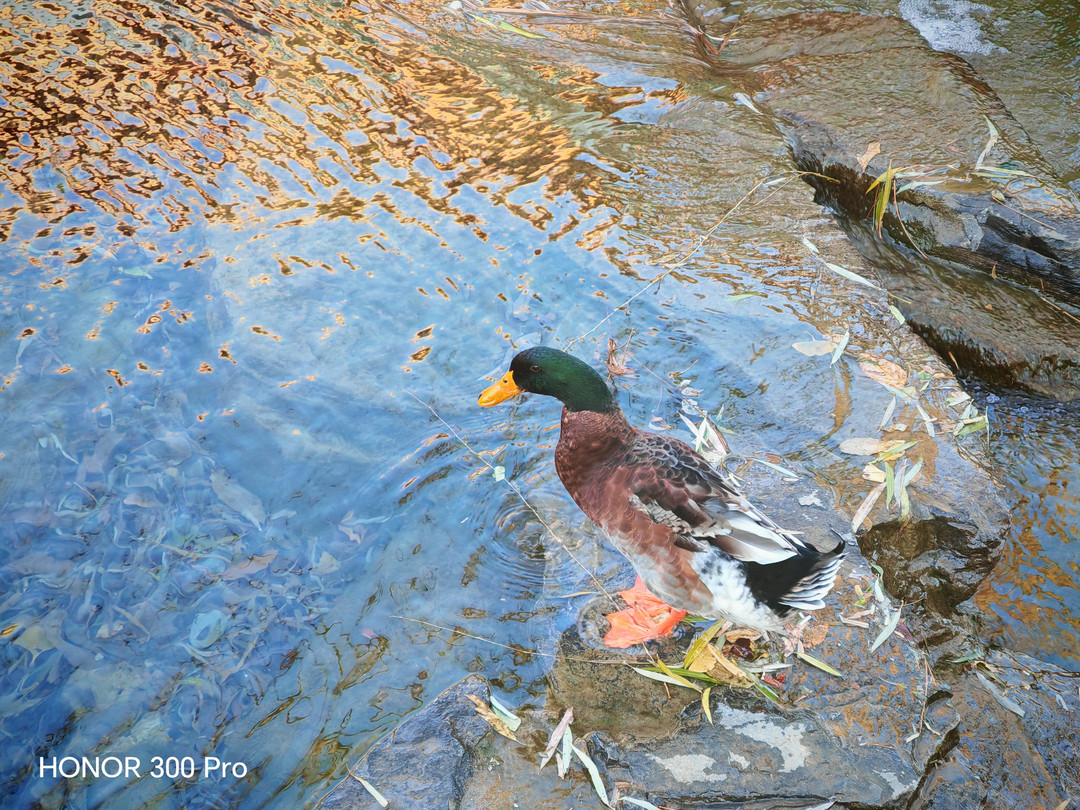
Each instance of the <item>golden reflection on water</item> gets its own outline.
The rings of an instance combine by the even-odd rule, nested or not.
[[[406,171],[396,184],[413,192],[431,209],[468,225],[482,238],[484,225],[454,206],[454,193],[466,184],[489,192],[493,201],[540,227],[552,217],[542,204],[512,204],[507,198],[516,187],[543,180],[550,196],[583,186],[582,168],[574,159],[579,150],[560,126],[541,120],[468,67],[434,52],[433,43],[358,2],[303,10],[286,4],[246,2],[226,8],[188,1],[165,7],[119,0],[101,1],[92,5],[18,4],[0,7],[0,46],[7,54],[0,72],[6,102],[0,109],[6,160],[0,167],[0,178],[34,212],[54,222],[90,203],[130,224],[145,224],[160,215],[172,232],[189,225],[195,213],[209,223],[257,219],[261,212],[307,208],[296,224],[312,218],[366,218],[374,207],[402,219],[386,194],[357,197],[342,181],[378,182],[377,163]],[[51,167],[62,182],[43,188],[34,174]],[[65,187],[87,202],[74,202]]]

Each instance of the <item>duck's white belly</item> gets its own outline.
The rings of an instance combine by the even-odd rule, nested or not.
[[[707,619],[727,618],[737,625],[764,631],[781,630],[784,625],[783,620],[771,608],[755,599],[746,582],[744,569],[741,564],[719,551],[696,554],[692,560],[693,567],[713,596],[713,613],[705,615]]]

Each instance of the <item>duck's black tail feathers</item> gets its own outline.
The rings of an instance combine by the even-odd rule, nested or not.
[[[781,562],[764,565],[746,562],[748,584],[755,597],[783,613],[789,612],[793,609],[814,610],[824,607],[824,598],[834,586],[836,576],[844,556],[846,544],[843,538],[832,550],[822,553],[808,547],[805,552]]]

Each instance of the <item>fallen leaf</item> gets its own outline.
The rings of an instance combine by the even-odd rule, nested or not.
[[[851,526],[853,531],[857,531],[859,527],[868,516],[882,493],[886,488],[886,483],[881,483],[868,493],[863,502],[852,517]]]
[[[249,558],[248,560],[230,565],[222,574],[222,579],[229,581],[251,576],[253,574],[263,570],[277,557],[277,550],[272,550],[268,553],[263,555],[255,555]]]
[[[845,332],[836,346],[831,356],[830,365],[834,365],[840,358],[843,354],[850,340],[850,331],[845,329]]]
[[[1024,717],[1026,713],[1024,709],[1005,695],[993,684],[976,668],[975,673],[978,679],[984,687],[995,699],[1001,706],[1016,714],[1020,717]]]
[[[356,777],[361,784],[365,789],[377,802],[380,806],[384,808],[388,807],[388,800],[370,783],[361,777]]]
[[[548,743],[543,754],[540,766],[541,769],[549,762],[562,740],[564,733],[573,722],[573,708],[571,707],[566,709],[559,723],[550,735]]]
[[[813,340],[811,341],[801,341],[792,344],[792,348],[807,356],[821,356],[831,354],[834,350],[836,345],[833,341],[823,340]]]
[[[888,443],[878,438],[864,437],[846,439],[840,443],[839,448],[843,453],[854,455],[858,455],[873,456],[885,449]]]
[[[866,168],[872,159],[881,152],[881,146],[879,141],[871,141],[867,146],[862,156],[857,161],[861,171],[865,172]]]
[[[632,357],[632,353],[626,348],[630,341],[620,347],[615,340],[609,337],[608,340],[608,353],[606,363],[608,372],[614,376],[635,376],[633,370],[628,366],[629,361]]]
[[[908,374],[906,370],[895,362],[867,353],[861,353],[858,358],[858,364],[865,374],[872,379],[884,385],[899,389],[906,385]]]
[[[470,701],[474,703],[477,713],[498,733],[503,736],[516,742],[519,742],[515,735],[504,721],[495,714],[493,710],[480,699],[474,695],[467,695]]]
[[[896,629],[900,618],[901,611],[898,607],[896,611],[889,615],[882,630],[871,646],[869,651],[872,653],[886,641],[893,633]]]
[[[884,483],[886,479],[885,473],[883,469],[878,467],[872,463],[870,463],[863,467],[862,474],[863,478],[874,483]]]
[[[801,638],[804,648],[812,648],[817,646],[823,642],[828,633],[829,625],[821,623],[804,629]]]
[[[714,645],[708,644],[699,655],[691,667],[696,671],[703,672],[721,683],[744,683],[749,680],[746,674],[735,664],[719,652]]]
[[[521,719],[515,715],[492,695],[488,697],[495,715],[505,722],[507,726],[511,731],[515,731],[520,727]]]
[[[266,518],[266,513],[261,500],[253,493],[237,483],[222,469],[218,468],[211,473],[211,485],[216,495],[229,507],[260,529]]]
[[[705,669],[697,669],[692,665],[704,651],[706,647],[718,633],[724,632],[729,628],[731,623],[723,619],[719,619],[696,637],[689,647],[684,658],[683,667],[689,669],[705,673]]]
[[[796,657],[813,666],[827,673],[836,677],[843,678],[843,674],[825,662],[815,657],[803,652],[796,652]]]

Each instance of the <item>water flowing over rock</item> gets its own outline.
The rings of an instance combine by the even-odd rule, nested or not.
[[[932,50],[913,27],[899,18],[839,13],[806,13],[749,21],[739,26],[739,39],[723,50],[723,63],[753,68],[761,90],[758,100],[788,137],[796,163],[821,200],[835,210],[858,247],[884,272],[886,286],[897,296],[912,328],[947,356],[995,385],[1014,387],[1066,401],[1080,397],[1080,319],[1075,318],[1080,300],[1080,201],[1055,172],[990,87],[961,57]],[[873,218],[876,196],[887,186],[874,182],[891,169],[899,171],[882,214],[881,235],[875,233]],[[1018,337],[1015,323],[1030,324]]]

